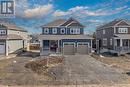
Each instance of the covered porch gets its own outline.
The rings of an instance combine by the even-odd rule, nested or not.
[[[119,35],[115,35],[114,40],[114,51],[115,51],[120,54],[130,53],[130,35],[126,34],[122,34],[124,35],[121,34]]]

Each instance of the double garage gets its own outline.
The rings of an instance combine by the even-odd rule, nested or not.
[[[63,43],[63,54],[68,55],[81,54],[89,54],[91,49],[90,50],[90,46],[89,43],[85,42],[77,42],[79,43],[71,42],[67,42]]]

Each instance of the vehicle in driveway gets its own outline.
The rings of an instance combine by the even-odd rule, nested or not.
[[[84,34],[84,26],[75,19],[73,18],[71,18],[67,20],[61,19],[59,19],[49,23],[42,26],[41,25],[42,29],[42,33],[39,37],[39,38],[41,42],[40,47],[41,45],[41,55],[45,55],[45,54],[47,55],[51,53],[61,53],[67,55],[73,55],[78,53],[79,54],[87,54],[91,53],[92,47],[92,40],[93,38],[89,36],[85,35]]]

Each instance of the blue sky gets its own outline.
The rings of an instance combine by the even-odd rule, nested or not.
[[[68,17],[73,17],[80,21],[82,24],[86,26],[85,31],[87,33],[92,33],[95,31],[96,27],[103,24],[118,18],[122,19],[123,18],[130,20],[130,0],[16,0],[16,17],[13,19],[9,19],[19,26],[23,27],[31,33],[41,33],[41,29],[38,27],[53,20],[61,18],[66,19],[70,18]]]

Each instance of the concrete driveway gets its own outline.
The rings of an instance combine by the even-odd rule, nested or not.
[[[118,69],[114,68],[109,67],[111,66],[105,65],[105,64],[100,62],[88,55],[74,55],[70,56],[70,55],[66,57],[65,60],[64,64],[62,64],[62,65],[52,69],[51,72],[53,72],[55,76],[57,81],[61,81],[67,84],[76,84],[74,83],[81,84],[124,84],[129,83],[128,79],[127,78],[123,73],[122,75],[122,71]]]

